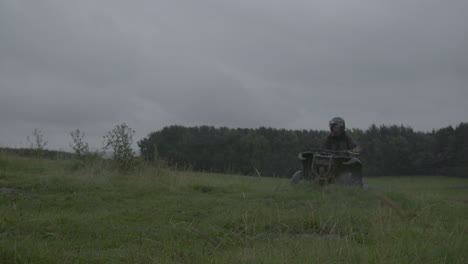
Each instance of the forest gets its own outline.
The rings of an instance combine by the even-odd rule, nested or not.
[[[141,156],[148,161],[163,160],[170,166],[198,171],[229,173],[237,173],[245,175],[258,175],[270,177],[288,177],[297,170],[302,168],[297,156],[299,152],[317,148],[321,148],[329,132],[322,130],[291,130],[262,127],[253,129],[233,128],[206,126],[188,127],[173,125],[151,133],[145,138],[138,142]],[[355,129],[347,131],[362,148],[362,154],[360,158],[363,163],[364,172],[365,176],[436,175],[446,175],[468,177],[468,123],[461,123],[455,127],[451,126],[428,132],[415,131],[411,127],[400,125],[372,125],[367,130]]]

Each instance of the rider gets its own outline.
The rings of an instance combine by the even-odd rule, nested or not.
[[[331,119],[329,123],[330,130],[331,132],[326,139],[324,146],[324,149],[336,151],[350,151],[358,153],[360,152],[360,148],[350,136],[346,133],[345,128],[345,122],[343,118],[339,117],[334,117],[336,118]]]
[[[323,148],[334,151],[349,151],[359,155],[361,149],[345,130],[345,122],[343,118],[339,117],[334,117],[336,118],[331,119],[329,123],[330,130],[331,132],[327,138]],[[362,169],[361,164],[359,160],[355,158],[350,158],[350,159],[338,165],[338,171],[348,171],[345,174],[341,173],[337,176],[337,181],[346,184],[358,184],[363,186],[362,181]],[[348,156],[349,152],[344,155]]]

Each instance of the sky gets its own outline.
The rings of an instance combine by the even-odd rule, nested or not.
[[[202,125],[250,128],[265,127],[292,129],[328,129],[328,121],[335,116],[344,117],[348,127],[365,129],[374,124],[393,124],[410,126],[417,130],[428,131],[468,121],[468,0],[291,0],[287,1],[273,0],[146,0],[79,0],[0,0],[0,147],[28,147],[27,139],[35,128],[40,129],[47,139],[49,149],[69,149],[70,131],[80,129],[91,146],[97,148],[102,146],[102,137],[116,125],[126,123],[136,131],[134,138],[136,142],[150,133],[171,125],[197,126]]]

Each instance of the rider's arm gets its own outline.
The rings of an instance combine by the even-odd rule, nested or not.
[[[350,151],[357,153],[360,153],[361,151],[361,149],[359,145],[357,145],[357,144],[348,134],[349,139],[349,143]]]
[[[350,151],[357,153],[360,153],[362,149],[361,148],[360,146],[357,146],[355,147]]]

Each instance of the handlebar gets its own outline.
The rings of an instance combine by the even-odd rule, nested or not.
[[[333,154],[346,154],[359,156],[361,154],[358,152],[354,152],[350,150],[338,150],[320,149],[312,149],[311,152],[316,153]]]
[[[361,154],[360,153],[347,150],[340,151],[323,149],[312,149],[314,150],[299,153],[298,158],[302,160],[307,159],[306,155],[307,156],[313,156],[318,155],[322,157],[328,157],[333,156],[336,158],[349,158],[351,154],[351,156],[358,156]]]

